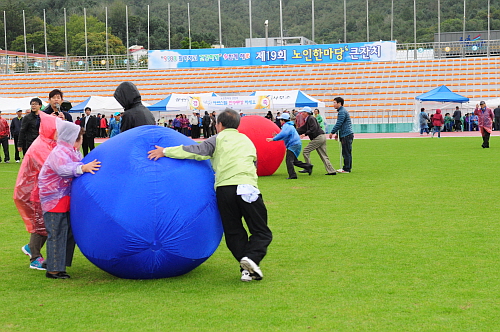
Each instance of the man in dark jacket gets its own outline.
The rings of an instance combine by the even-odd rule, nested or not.
[[[209,138],[211,135],[211,118],[208,112],[209,111],[205,111],[205,114],[202,119],[203,131],[204,138]]]
[[[455,131],[462,131],[461,114],[461,112],[458,106],[456,106],[456,109],[453,114],[454,123]]]
[[[86,156],[88,152],[93,150],[95,146],[94,139],[97,134],[99,124],[99,120],[95,116],[91,116],[91,108],[86,106],[85,111],[85,116],[81,118],[80,126],[85,129],[85,133],[83,136],[83,140],[82,145],[83,155]]]
[[[130,82],[124,82],[119,85],[115,91],[114,96],[124,109],[121,122],[120,131],[121,132],[143,125],[155,125],[156,123],[154,116],[149,109],[142,105],[141,96],[136,86]]]
[[[18,143],[18,138],[22,123],[22,119],[23,119],[22,115],[22,111],[23,110],[19,109],[16,112],[16,117],[12,119],[10,127],[11,136],[13,137],[14,141],[14,146],[17,147]],[[16,163],[20,163],[20,156],[19,152],[20,152],[16,147],[15,152],[15,159]]]
[[[500,130],[500,105],[498,105],[498,107],[494,109],[494,130],[496,131]]]
[[[327,154],[326,143],[326,134],[321,128],[319,124],[314,116],[312,116],[312,112],[311,108],[306,106],[300,111],[305,118],[305,124],[297,129],[297,132],[302,136],[300,137],[309,136],[310,142],[303,151],[303,155],[306,163],[311,164],[310,153],[315,150],[317,151],[325,167],[327,172],[325,175],[336,175],[336,171],[333,167],[330,162]],[[299,171],[300,172],[308,172],[307,170]]]
[[[42,101],[38,98],[33,98],[30,102],[31,108],[31,112],[26,115],[23,119],[18,137],[17,148],[18,151],[23,151],[23,155],[25,155],[28,149],[39,134],[40,120],[39,113],[41,109],[42,105]]]

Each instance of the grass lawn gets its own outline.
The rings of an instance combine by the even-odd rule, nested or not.
[[[44,272],[28,269],[29,260],[19,249],[30,239],[11,199],[19,164],[0,164],[0,260],[3,270],[0,274],[0,331],[350,331],[494,331],[500,329],[500,283],[498,207],[500,188],[500,137],[491,137],[491,149],[482,149],[479,135],[473,138],[423,138],[354,140],[354,173],[327,177],[317,154],[313,153],[314,173],[310,176],[300,174],[298,180],[288,180],[284,163],[274,176],[259,178],[259,185],[269,212],[269,223],[275,237],[267,256],[261,264],[265,277],[263,281],[239,282],[239,266],[223,243],[210,259],[192,272],[180,277],[157,280],[121,280],[93,266],[77,249],[69,281],[45,279]],[[339,167],[339,147],[335,141],[329,141],[328,149],[334,168]]]

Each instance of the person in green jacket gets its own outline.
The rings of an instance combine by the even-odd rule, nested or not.
[[[319,109],[316,108],[314,111],[314,116],[318,122],[322,130],[326,132],[326,124],[323,118],[320,113]]]
[[[200,161],[210,159],[215,173],[215,187],[218,206],[223,226],[227,246],[240,265],[241,275],[241,281],[260,280],[264,277],[259,265],[267,252],[267,248],[272,240],[272,233],[267,224],[267,210],[257,185],[256,163],[257,159],[255,146],[247,136],[237,131],[240,121],[238,113],[231,109],[227,109],[218,116],[216,126],[218,134],[209,138],[201,143],[187,146],[178,146],[165,148],[155,145],[156,149],[148,152],[148,158],[155,161],[163,157],[179,159],[192,159]],[[243,215],[249,231],[249,236],[241,221]]]

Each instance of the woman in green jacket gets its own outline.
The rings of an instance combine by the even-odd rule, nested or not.
[[[323,118],[320,114],[319,109],[315,109],[314,112],[314,116],[319,124],[322,130],[326,132],[326,124]]]

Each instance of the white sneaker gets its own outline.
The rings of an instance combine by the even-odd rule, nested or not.
[[[244,282],[248,282],[252,281],[252,278],[249,272],[250,271],[244,270],[242,272],[241,278],[240,280]]]
[[[339,169],[335,172],[340,173],[351,173],[348,171],[346,171],[342,169]]]
[[[257,280],[261,280],[263,278],[263,274],[260,268],[254,261],[247,257],[243,257],[240,261],[240,266],[243,270],[247,270],[250,274],[252,278],[253,279]]]

